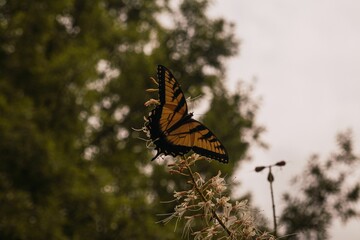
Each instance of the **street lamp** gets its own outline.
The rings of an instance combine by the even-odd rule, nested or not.
[[[271,196],[273,212],[274,230],[274,235],[277,236],[277,227],[275,210],[275,206],[274,199],[272,182],[274,181],[274,177],[271,171],[271,168],[275,166],[281,167],[286,165],[286,162],[284,161],[280,161],[272,165],[265,166],[261,166],[255,167],[255,171],[258,172],[260,172],[266,168],[270,169],[269,170],[268,176],[267,179],[268,180],[270,184]]]

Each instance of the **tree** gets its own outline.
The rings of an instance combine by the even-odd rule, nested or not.
[[[356,209],[356,204],[360,199],[360,183],[351,181],[360,160],[360,158],[353,153],[353,145],[350,131],[338,134],[337,139],[339,150],[331,155],[324,163],[320,161],[318,156],[311,157],[306,168],[301,176],[295,178],[294,183],[299,186],[300,191],[294,196],[289,193],[285,194],[284,198],[286,206],[284,209],[280,220],[286,231],[285,235],[290,235],[289,239],[328,239],[328,231],[334,218],[339,218],[344,222],[360,214],[359,209]]]
[[[130,128],[142,126],[145,109],[143,104],[147,98],[142,91],[152,84],[147,78],[154,75],[156,64],[161,63],[175,70],[174,74],[181,81],[184,91],[191,96],[202,94],[207,87],[213,94],[212,106],[217,112],[209,111],[204,119],[231,148],[233,158],[229,166],[212,163],[207,168],[212,170],[220,168],[231,175],[235,163],[245,154],[248,144],[240,139],[244,129],[257,131],[255,123],[255,108],[249,108],[253,115],[243,115],[242,109],[248,105],[242,101],[244,95],[227,96],[222,81],[225,69],[223,60],[236,53],[237,43],[232,33],[232,26],[222,19],[209,19],[205,13],[209,2],[204,0],[185,0],[175,9],[169,1],[122,1],[102,0],[86,1],[82,0],[50,1],[41,0],[33,2],[13,0],[0,2],[0,193],[0,239],[168,239],[175,238],[172,225],[163,226],[156,223],[155,213],[167,212],[167,206],[158,203],[160,199],[166,199],[173,185],[180,183],[165,174],[163,164],[149,163],[150,155],[144,143],[136,139],[141,135]],[[213,118],[221,110],[224,116],[233,116],[236,121],[221,127]],[[143,231],[137,231],[139,222]]]

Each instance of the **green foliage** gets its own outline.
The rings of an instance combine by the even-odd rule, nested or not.
[[[352,144],[351,133],[349,131],[338,135],[337,140],[339,150],[324,162],[321,162],[317,156],[313,156],[309,161],[307,166],[302,176],[295,178],[295,183],[299,185],[301,189],[294,197],[290,194],[285,194],[284,198],[286,205],[281,217],[281,224],[285,226],[286,230],[286,234],[291,235],[290,239],[301,239],[302,236],[308,239],[328,239],[328,231],[334,218],[340,218],[345,222],[354,217],[358,217],[360,214],[356,208],[356,204],[360,199],[359,182],[353,182],[354,171],[359,163],[360,158],[354,155]]]
[[[223,59],[236,53],[237,43],[233,35],[232,26],[222,19],[209,19],[205,14],[208,1],[185,0],[175,9],[170,8],[170,1],[128,1],[98,0],[34,1],[0,1],[0,208],[0,239],[178,239],[171,224],[164,226],[156,223],[155,213],[171,212],[158,201],[168,199],[168,195],[179,182],[166,174],[161,163],[149,163],[150,156],[145,143],[136,138],[142,137],[130,127],[140,127],[148,110],[142,105],[148,97],[142,92],[151,86],[148,77],[154,75],[158,62],[174,70],[188,96],[198,96],[207,86],[213,93],[216,86],[220,86],[224,71]],[[228,96],[223,88],[214,93],[211,110],[204,119],[230,147],[232,166],[245,154],[248,144],[240,140],[242,130],[232,134],[232,129],[255,129],[254,119],[242,115],[239,96]],[[228,118],[236,119],[233,124],[217,123],[214,117],[220,112]],[[212,162],[207,168],[217,169],[220,165]],[[233,170],[229,166],[224,173],[231,174]],[[141,231],[137,230],[141,223]]]

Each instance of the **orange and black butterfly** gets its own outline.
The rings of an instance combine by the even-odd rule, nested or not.
[[[157,70],[157,74],[159,89],[159,96],[160,104],[155,107],[150,113],[146,127],[149,131],[151,140],[154,144],[157,151],[156,155],[152,160],[156,159],[161,154],[170,155],[174,156],[186,154],[191,150],[200,155],[217,160],[223,163],[228,163],[228,155],[226,149],[216,136],[206,127],[201,123],[192,118],[193,113],[188,113],[188,109],[186,100],[180,86],[171,72],[166,67],[159,65]]]

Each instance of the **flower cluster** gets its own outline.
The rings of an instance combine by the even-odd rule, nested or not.
[[[231,203],[230,197],[226,196],[227,185],[225,180],[221,175],[220,170],[217,175],[207,180],[206,180],[198,173],[192,171],[192,166],[195,162],[204,158],[196,154],[187,157],[178,157],[175,163],[169,165],[169,172],[172,174],[178,174],[184,177],[186,181],[190,183],[190,189],[182,191],[175,191],[173,197],[179,203],[175,206],[173,214],[161,221],[166,223],[173,219],[177,221],[184,220],[185,223],[183,232],[184,236],[193,236],[194,239],[271,239],[276,239],[268,233],[261,233],[257,230],[254,218],[245,199],[239,202]],[[198,229],[194,230],[195,222]],[[199,222],[201,226],[199,229]]]

